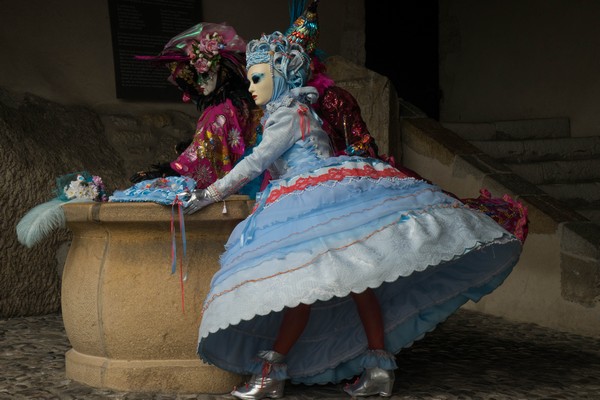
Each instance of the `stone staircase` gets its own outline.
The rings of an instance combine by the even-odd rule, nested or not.
[[[540,119],[492,122],[488,123],[468,123],[442,122],[443,126],[451,130],[487,154],[501,162],[508,167],[517,175],[527,180],[551,196],[561,201],[566,206],[591,221],[600,224],[600,136],[580,137],[571,137],[569,120],[564,118]]]
[[[557,176],[537,183],[534,175],[524,177],[514,171],[529,163],[538,163],[539,176],[550,175],[544,168],[571,160],[587,160],[593,165],[587,168],[590,174],[599,169],[592,167],[599,157],[598,138],[571,138],[569,120],[564,118],[498,122],[482,124],[445,124],[430,118],[416,106],[394,95],[389,83],[380,81],[381,76],[330,56],[328,60],[328,70],[336,82],[356,96],[367,123],[383,153],[395,155],[397,162],[462,198],[476,196],[481,188],[486,188],[495,196],[509,195],[528,208],[529,232],[520,260],[514,271],[498,290],[476,303],[468,302],[464,308],[518,322],[533,323],[549,328],[585,336],[600,337],[600,224],[591,221],[571,208],[583,209],[580,204],[566,205],[574,192],[579,197],[589,190],[592,197],[586,197],[586,205],[593,205],[599,181],[582,178],[580,186],[570,187],[562,184],[569,180]]]
[[[486,188],[495,196],[509,195],[528,208],[529,232],[518,265],[500,288],[477,302],[464,304],[465,308],[517,321],[533,323],[550,328],[582,335],[600,337],[600,224],[580,214],[592,209],[597,190],[593,190],[595,180],[590,179],[598,168],[593,166],[598,157],[597,138],[569,140],[568,120],[562,119],[471,124],[441,123],[404,106],[400,111],[400,128],[402,164],[451,192],[466,197],[474,196],[482,188]],[[588,162],[591,166],[582,175],[568,174],[560,176],[553,171],[567,168],[573,172],[580,168],[570,166]],[[561,188],[566,195],[562,201],[542,189],[543,185]],[[592,197],[586,197],[581,187],[592,188]],[[534,165],[530,170],[524,167],[528,164]],[[575,197],[581,200],[568,204]],[[557,166],[552,170],[547,170],[550,165]]]

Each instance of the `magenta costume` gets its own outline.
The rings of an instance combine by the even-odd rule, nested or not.
[[[247,140],[243,134],[251,128],[250,113],[248,109],[240,110],[234,106],[230,99],[226,99],[223,103],[209,106],[198,120],[196,133],[190,146],[175,160],[171,162],[171,168],[181,175],[188,176],[196,180],[198,188],[205,188],[219,178],[230,171],[235,163],[243,156],[246,149]]]

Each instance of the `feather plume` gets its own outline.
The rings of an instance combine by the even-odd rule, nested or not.
[[[54,199],[36,206],[26,213],[16,226],[17,235],[20,243],[30,248],[50,234],[53,230],[66,227],[66,220],[62,206],[65,202],[55,197]]]

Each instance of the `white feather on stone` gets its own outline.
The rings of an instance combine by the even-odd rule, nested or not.
[[[26,213],[16,226],[17,236],[20,243],[30,248],[45,238],[56,229],[66,228],[66,219],[62,205],[69,202],[92,201],[87,199],[75,199],[68,201],[64,201],[57,198],[36,206]]]

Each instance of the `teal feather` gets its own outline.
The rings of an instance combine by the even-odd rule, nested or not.
[[[37,243],[45,238],[53,231],[57,229],[66,227],[66,218],[62,206],[66,202],[55,197],[54,199],[36,206],[26,213],[17,225],[16,229],[19,242],[24,245],[30,248]]]

